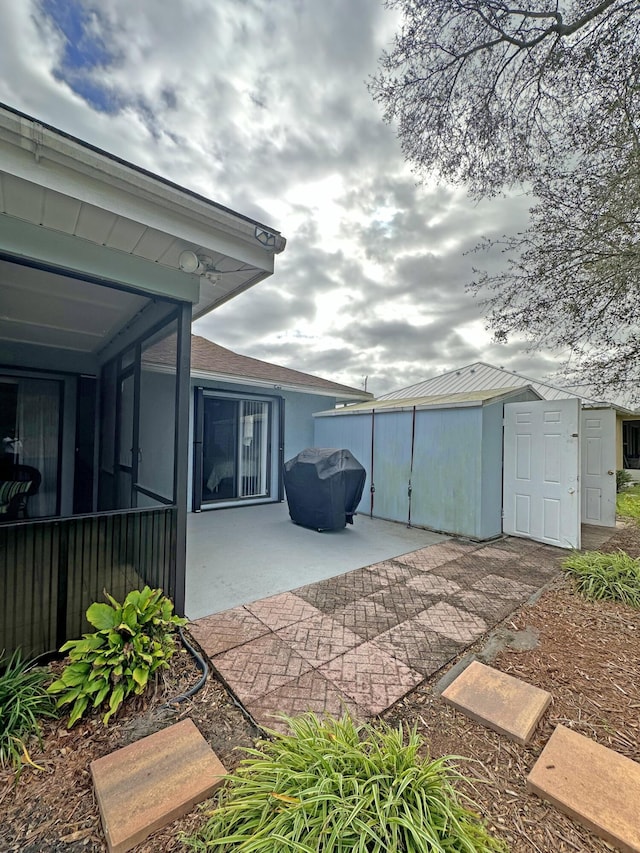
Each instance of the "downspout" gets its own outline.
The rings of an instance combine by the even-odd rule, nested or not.
[[[411,517],[412,495],[412,479],[414,459],[415,434],[416,412],[416,408],[414,405],[412,413],[412,428],[411,445],[410,468],[410,472],[408,486],[408,516],[407,527],[411,527]]]

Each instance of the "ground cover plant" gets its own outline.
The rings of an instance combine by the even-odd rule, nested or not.
[[[616,508],[617,514],[626,518],[632,518],[640,522],[640,483],[633,486],[624,488],[622,492],[617,495],[616,502]]]
[[[246,749],[247,756],[219,793],[217,807],[198,833],[184,840],[194,850],[236,851],[240,853],[386,853],[390,851],[414,853],[418,851],[484,853],[507,850],[501,842],[491,836],[470,801],[457,792],[454,785],[464,777],[455,769],[455,758],[448,756],[434,760],[422,756],[424,744],[416,729],[393,728],[383,724],[358,724],[345,714],[340,720],[308,714],[286,719],[292,734],[270,733],[272,739],[259,741],[255,748]]]
[[[60,652],[68,652],[71,662],[48,688],[50,693],[58,696],[57,707],[73,703],[67,727],[72,727],[89,708],[96,708],[108,701],[108,709],[102,718],[105,725],[129,695],[143,693],[151,677],[157,670],[168,667],[168,662],[175,650],[174,632],[177,627],[186,624],[186,620],[173,615],[173,604],[165,597],[160,589],[151,589],[147,586],[142,591],[134,590],[128,594],[122,605],[106,593],[109,604],[93,603],[86,612],[87,620],[98,630],[83,635],[82,639],[69,641],[61,647]]]
[[[572,580],[577,591],[590,601],[608,600],[621,602],[640,609],[640,559],[636,559],[621,550],[611,553],[604,553],[596,551],[573,554],[563,562],[564,569]]]
[[[53,701],[46,691],[45,684],[49,677],[47,671],[41,668],[35,667],[22,659],[21,653],[18,649],[9,660],[0,656],[0,767],[13,767],[18,777],[23,763],[32,764],[28,747],[28,740],[34,736],[40,741],[41,737],[40,719],[55,716],[55,709]]]

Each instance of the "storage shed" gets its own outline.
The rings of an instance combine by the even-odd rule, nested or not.
[[[493,538],[502,534],[503,404],[538,400],[542,397],[532,387],[516,387],[399,399],[377,400],[314,414],[316,447],[348,448],[367,470],[367,477],[359,512],[382,518],[481,540]]]

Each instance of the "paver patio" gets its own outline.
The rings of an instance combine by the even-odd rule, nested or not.
[[[486,544],[448,540],[379,563],[200,619],[192,623],[189,629],[229,687],[258,724],[271,728],[283,727],[273,716],[279,713],[294,715],[305,710],[338,714],[345,708],[363,718],[381,713],[493,627],[559,572],[564,551],[529,540],[506,539]]]

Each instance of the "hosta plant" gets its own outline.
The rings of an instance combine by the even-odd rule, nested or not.
[[[98,630],[83,635],[82,639],[69,641],[61,647],[60,652],[68,652],[71,663],[65,667],[59,679],[53,682],[48,689],[51,694],[58,695],[57,707],[72,704],[68,725],[69,729],[89,709],[109,704],[102,721],[106,724],[129,695],[143,693],[151,677],[157,670],[168,667],[168,662],[175,650],[174,631],[179,626],[185,624],[186,620],[173,615],[173,606],[160,589],[151,589],[147,586],[142,591],[136,590],[129,593],[122,605],[105,592],[109,604],[93,603],[86,612],[87,620]]]
[[[0,656],[0,767],[12,766],[19,774],[23,763],[33,764],[28,751],[28,741],[33,736],[41,739],[40,718],[56,716],[54,703],[44,687],[49,676],[45,669],[36,667],[24,660],[18,649],[8,661],[4,656]]]
[[[621,550],[611,553],[593,552],[575,553],[563,562],[564,570],[572,580],[577,591],[587,599],[592,601],[605,600],[619,601],[640,609],[640,560],[634,558]]]
[[[182,839],[195,851],[215,850],[225,853],[343,853],[486,853],[506,850],[502,842],[492,837],[469,801],[453,787],[463,777],[454,767],[455,759],[420,757],[424,746],[416,730],[393,729],[383,724],[356,724],[347,714],[339,720],[309,714],[294,718],[285,718],[293,734],[271,733],[272,738],[244,751],[248,754],[217,795],[217,807],[196,835]]]

